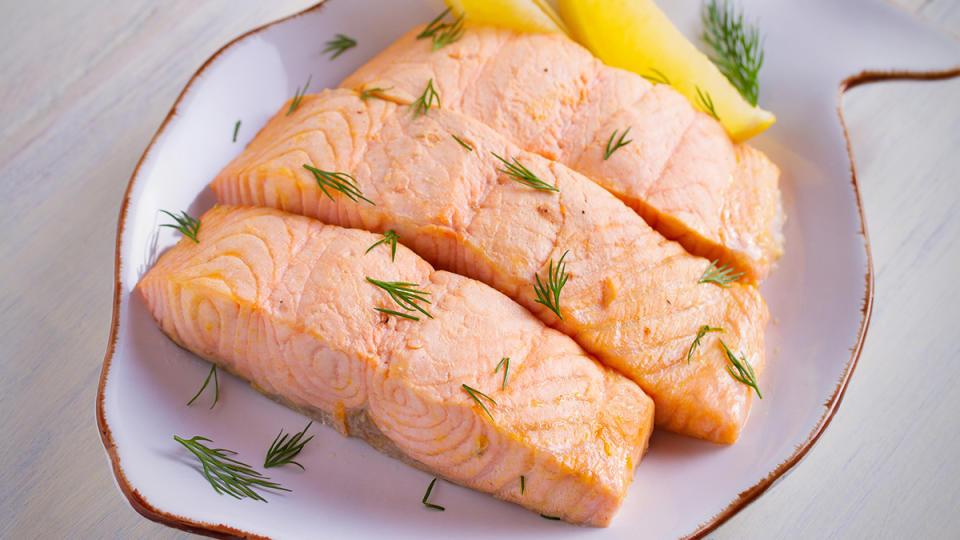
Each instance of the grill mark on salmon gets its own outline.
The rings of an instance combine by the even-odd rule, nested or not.
[[[340,86],[358,91],[374,87],[390,88],[388,98],[404,105],[413,102],[432,77],[443,107],[477,118],[525,149],[566,164],[604,187],[631,207],[662,234],[681,243],[694,254],[734,265],[750,280],[763,279],[783,251],[782,225],[784,220],[778,187],[779,171],[764,155],[746,145],[734,145],[718,122],[693,108],[687,99],[666,85],[653,85],[636,74],[604,65],[586,50],[561,34],[518,33],[507,29],[471,26],[462,39],[435,52],[426,41],[414,39],[421,28],[414,29],[347,78]],[[604,160],[604,149],[611,132],[629,127],[633,142]],[[704,189],[714,196],[705,197],[698,193]],[[747,153],[749,160],[737,159]]]
[[[634,380],[655,400],[657,424],[667,429],[721,443],[735,442],[748,415],[752,390],[731,378],[726,369],[727,360],[713,333],[707,337],[688,366],[685,352],[702,324],[724,327],[723,339],[733,350],[743,352],[759,376],[764,367],[763,334],[768,315],[766,305],[754,286],[737,283],[726,289],[697,281],[709,263],[652,230],[639,216],[602,188],[562,165],[523,151],[478,121],[441,108],[415,119],[407,107],[383,100],[360,100],[353,91],[336,90],[305,97],[293,115],[277,114],[251,145],[216,177],[211,186],[222,203],[272,206],[318,218],[329,223],[375,231],[396,230],[404,243],[435,266],[485,282],[519,302],[545,322],[567,333],[598,359]],[[535,300],[534,280],[566,251],[570,278],[561,295],[562,321]],[[323,196],[303,163],[326,170],[349,172],[375,206],[338,196],[331,200]],[[559,188],[559,194],[531,189],[496,171],[503,166],[491,153],[517,158],[544,181]],[[304,140],[354,140],[357,132],[365,133],[364,152],[336,152],[326,145],[313,143],[306,154]],[[475,151],[468,152],[449,136],[452,132],[471,141]],[[344,117],[356,122],[356,130],[325,120]],[[257,197],[260,190],[252,185],[279,196]],[[306,135],[315,130],[327,136]]]
[[[341,228],[271,209],[219,206],[202,215],[198,244],[186,238],[162,256],[136,287],[163,331],[179,344],[250,381],[260,391],[317,418],[347,435],[362,437],[379,450],[449,480],[575,523],[606,527],[621,504],[634,469],[645,449],[653,424],[653,403],[634,383],[594,360],[568,337],[543,325],[523,308],[486,285],[455,274],[438,271],[400,244],[393,262],[387,249],[363,253],[379,236],[362,231]],[[366,276],[411,282],[429,293],[432,318],[416,322],[390,317],[385,324],[373,307],[391,307],[386,293],[364,281]],[[460,389],[465,382],[495,398],[491,419]],[[505,391],[493,369],[502,356],[511,356],[511,376]],[[526,476],[526,493],[520,494],[519,477]]]

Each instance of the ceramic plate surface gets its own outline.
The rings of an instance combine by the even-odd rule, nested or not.
[[[200,532],[284,538],[410,538],[437,537],[667,538],[701,534],[716,526],[768,487],[803,456],[830,420],[855,364],[869,318],[873,273],[854,179],[837,105],[845,80],[865,70],[924,73],[960,67],[960,44],[890,5],[870,0],[743,1],[747,13],[760,18],[766,37],[766,63],[761,76],[761,104],[778,115],[778,123],[752,142],[782,168],[782,188],[788,217],[786,254],[762,288],[773,318],[767,333],[768,366],[760,384],[765,399],[755,401],[750,419],[739,441],[729,448],[657,431],[621,511],[609,529],[587,529],[547,520],[517,506],[450,484],[440,482],[431,499],[447,507],[445,512],[430,512],[419,502],[431,477],[378,453],[364,443],[317,425],[314,439],[299,458],[306,472],[291,467],[268,470],[269,475],[294,492],[268,495],[269,504],[217,495],[192,465],[191,458],[171,437],[203,434],[256,466],[279,429],[298,432],[308,420],[260,395],[241,380],[221,373],[219,403],[211,410],[209,394],[189,408],[185,405],[207,375],[209,364],[177,347],[160,332],[133,288],[158,255],[175,243],[180,234],[158,225],[168,221],[158,209],[186,209],[196,217],[215,203],[207,184],[247,144],[275,111],[312,75],[311,91],[336,86],[343,78],[416,24],[427,22],[443,9],[441,2],[428,0],[328,0],[325,4],[243,36],[220,51],[191,80],[133,174],[119,224],[115,314],[97,402],[98,425],[118,484],[135,509],[151,519]],[[698,1],[663,2],[672,18],[689,37],[699,33]],[[332,61],[320,52],[336,32],[358,38],[359,45]],[[236,143],[231,142],[235,121],[242,120]]]

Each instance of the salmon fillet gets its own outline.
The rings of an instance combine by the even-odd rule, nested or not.
[[[278,396],[299,408],[314,411],[343,434],[362,437],[378,448],[433,474],[539,512],[580,524],[607,526],[619,507],[652,431],[653,403],[634,383],[595,361],[568,337],[545,326],[516,303],[479,281],[436,270],[405,247],[398,245],[394,262],[387,246],[364,253],[380,237],[265,208],[216,207],[202,216],[198,244],[186,238],[162,256],[137,287],[163,331],[179,344],[246,379],[267,394]],[[396,308],[386,292],[367,282],[366,278],[413,283],[428,295],[430,316],[415,321],[379,313],[374,308]],[[460,385],[466,384],[494,399],[481,408]],[[495,369],[502,357],[509,357],[509,379]]]
[[[636,381],[654,399],[657,424],[667,429],[721,443],[735,442],[748,415],[752,390],[731,377],[718,336],[734,351],[743,353],[758,374],[763,370],[766,305],[754,286],[733,283],[729,288],[697,283],[709,263],[652,230],[638,215],[603,189],[565,166],[523,151],[479,121],[437,107],[417,118],[408,107],[373,98],[363,100],[350,90],[335,90],[305,97],[292,115],[282,109],[263,129],[249,146],[216,177],[211,186],[222,203],[276,207],[339,225],[379,232],[394,228],[407,246],[436,266],[483,281],[517,301],[547,323],[565,332],[601,361]],[[560,319],[536,300],[535,281],[565,254],[570,279],[561,291]],[[369,203],[333,192],[327,197],[305,164],[325,171],[350,173]],[[560,192],[537,191],[497,171],[505,166],[492,153],[517,160]],[[701,326],[723,327],[725,334],[707,334],[688,363],[686,355]],[[453,135],[473,149],[464,148]]]
[[[460,40],[434,51],[430,39],[416,40],[421,28],[416,28],[347,78],[340,86],[356,90],[383,88],[382,96],[406,105],[415,101],[432,78],[443,108],[458,111],[484,122],[525,149],[563,163],[590,178],[625,202],[663,235],[676,240],[694,254],[736,266],[749,281],[765,278],[771,265],[783,252],[783,215],[778,186],[779,170],[761,153],[745,145],[734,145],[717,120],[694,109],[686,98],[665,84],[652,84],[635,73],[606,66],[579,45],[560,34],[518,33],[505,28],[470,27]],[[605,158],[607,144],[614,132],[622,134],[629,128],[625,141],[633,141]]]

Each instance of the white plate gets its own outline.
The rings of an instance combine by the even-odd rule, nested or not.
[[[872,294],[871,263],[844,134],[836,108],[843,81],[864,70],[904,70],[903,77],[960,66],[960,44],[881,1],[744,1],[747,13],[760,18],[766,37],[766,62],[761,81],[761,103],[779,116],[773,128],[752,142],[779,164],[787,213],[787,254],[762,289],[773,314],[767,337],[768,367],[760,384],[765,398],[757,401],[740,441],[729,448],[659,432],[654,435],[648,455],[637,470],[628,498],[610,529],[592,530],[544,520],[520,507],[442,482],[431,498],[448,509],[442,513],[426,510],[419,501],[431,477],[377,453],[360,441],[319,426],[300,458],[307,471],[291,468],[271,469],[268,474],[294,492],[269,496],[268,504],[216,495],[171,437],[205,435],[256,466],[279,429],[298,431],[306,419],[270,401],[233,376],[220,375],[220,402],[211,411],[207,394],[189,409],[184,405],[205,378],[209,365],[175,346],[157,328],[139,297],[129,293],[158,254],[174,243],[178,233],[157,226],[165,220],[157,209],[185,209],[197,216],[214,203],[207,184],[312,73],[312,90],[331,87],[414,25],[430,20],[443,6],[434,0],[328,0],[325,4],[242,36],[219,51],[191,80],[133,173],[119,223],[115,313],[97,401],[98,425],[119,486],[136,510],[150,519],[199,532],[287,538],[352,537],[422,538],[424,534],[460,538],[519,537],[674,537],[703,534],[728,518],[799,461],[823,430],[837,406],[857,358],[869,317]],[[667,2],[669,15],[689,36],[698,33],[698,1]],[[320,52],[336,32],[356,37],[360,44],[332,61]],[[230,142],[236,120],[243,120],[236,143]]]

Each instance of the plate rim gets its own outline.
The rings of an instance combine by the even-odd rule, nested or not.
[[[122,239],[133,186],[139,176],[140,168],[156,142],[176,114],[182,100],[196,81],[220,55],[241,41],[273,26],[321,9],[329,0],[319,0],[315,5],[244,32],[221,47],[199,66],[188,80],[142,154],[128,181],[118,218],[114,264],[114,289],[112,315],[107,347],[101,369],[96,399],[96,418],[101,440],[116,484],[134,510],[147,519],[174,528],[217,538],[268,538],[221,523],[210,523],[172,514],[150,504],[129,482],[120,464],[114,439],[104,414],[104,393],[107,377],[115,352],[119,329],[121,290],[120,276]],[[792,454],[753,486],[743,491],[722,510],[684,537],[688,539],[700,538],[713,531],[755,500],[803,459],[827,428],[843,399],[846,389],[859,360],[871,318],[874,296],[874,268],[872,254],[848,129],[842,111],[842,100],[846,91],[864,84],[897,80],[932,81],[960,77],[960,66],[936,71],[883,70],[866,70],[846,78],[839,85],[837,99],[837,111],[843,131],[851,172],[850,180],[855,196],[866,258],[865,288],[861,309],[862,316],[856,342],[834,391],[826,402],[824,414],[808,436]]]

